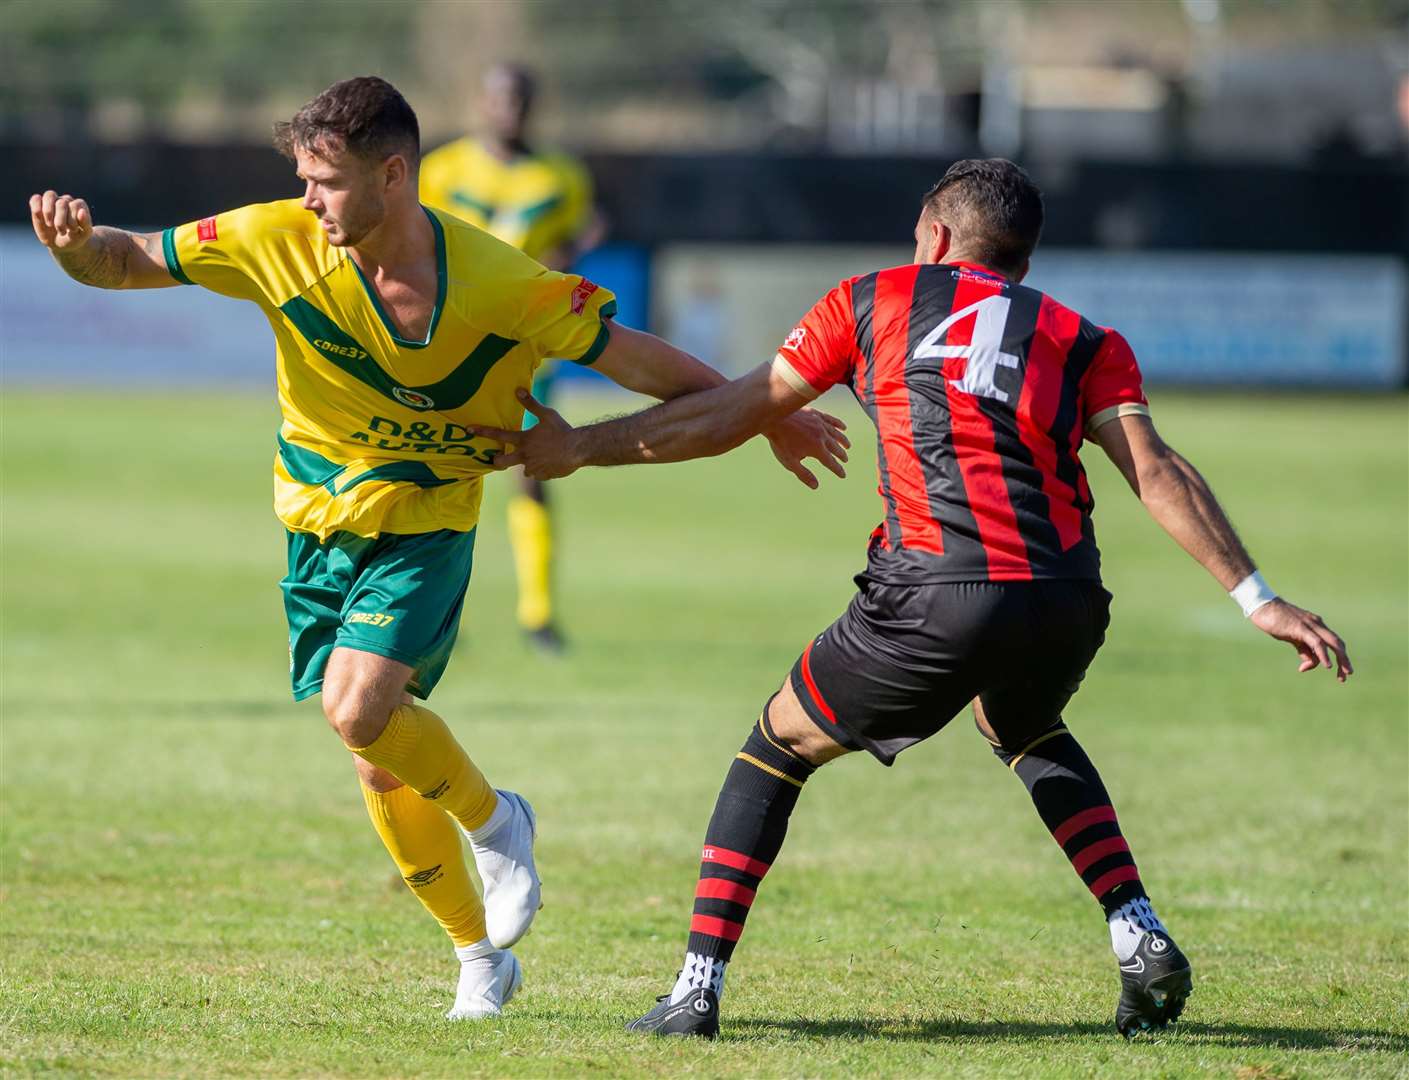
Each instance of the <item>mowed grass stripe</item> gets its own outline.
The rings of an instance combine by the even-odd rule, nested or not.
[[[1197,989],[1178,1033],[1126,1046],[1110,1026],[1117,982],[1098,911],[1038,822],[1019,783],[994,760],[966,717],[886,771],[864,758],[838,761],[807,784],[784,852],[763,887],[729,978],[724,1038],[714,1047],[640,1042],[619,1029],[669,986],[683,943],[700,837],[721,777],[761,705],[804,643],[846,604],[877,509],[870,435],[854,413],[852,478],[810,493],[777,468],[762,445],[691,466],[587,471],[557,486],[569,658],[546,665],[518,644],[503,516],[506,482],[491,481],[461,647],[434,701],[497,784],[525,790],[539,811],[546,908],[520,950],[528,982],[504,1019],[472,1026],[445,1023],[455,970],[443,937],[401,885],[366,822],[349,762],[312,703],[290,704],[279,592],[284,539],[268,508],[274,417],[264,398],[8,393],[3,401],[3,667],[0,671],[0,1066],[6,1073],[134,1076],[1025,1075],[1402,1076],[1409,1044],[1409,742],[1406,738],[1406,413],[1404,400],[1155,396],[1161,430],[1207,473],[1275,586],[1323,615],[1349,640],[1359,672],[1348,686],[1296,672],[1292,651],[1259,637],[1088,450],[1108,586],[1117,597],[1107,645],[1066,717],[1104,772],[1147,884],[1196,966]]]

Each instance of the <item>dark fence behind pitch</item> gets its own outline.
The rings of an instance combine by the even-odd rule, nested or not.
[[[1409,164],[1355,160],[1303,168],[1195,162],[1143,165],[1103,162],[1026,162],[1047,195],[1048,222],[1044,241],[1052,246],[1392,254],[1409,254]],[[920,196],[946,168],[948,159],[793,156],[674,156],[587,154],[615,240],[651,246],[668,242],[889,243],[909,236]],[[7,166],[0,174],[0,221],[24,222],[28,194],[49,187],[89,198],[99,221],[134,226],[169,225],[242,204],[298,194],[291,165],[266,146],[201,146],[147,143],[121,146],[0,144]]]

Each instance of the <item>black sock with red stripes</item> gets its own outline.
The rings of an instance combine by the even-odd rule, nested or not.
[[[1040,817],[1108,918],[1117,955],[1135,947],[1128,939],[1133,933],[1135,942],[1145,930],[1163,930],[1149,902],[1134,859],[1123,836],[1111,800],[1093,763],[1061,722],[1016,752],[994,747],[995,754],[1016,773],[1028,789]]]
[[[732,763],[707,828],[685,960],[671,999],[680,1001],[691,989],[706,987],[722,993],[725,966],[731,958],[759,884],[783,845],[789,818],[804,784],[816,768],[784,748],[768,728],[767,708]]]

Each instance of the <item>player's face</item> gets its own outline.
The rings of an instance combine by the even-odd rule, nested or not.
[[[527,125],[530,104],[525,85],[509,71],[493,70],[485,77],[480,106],[484,122],[491,135],[506,141],[518,141],[523,138]]]
[[[345,152],[328,150],[327,156],[296,146],[295,155],[299,176],[305,183],[303,206],[318,217],[330,244],[336,247],[355,246],[385,219],[385,169]]]

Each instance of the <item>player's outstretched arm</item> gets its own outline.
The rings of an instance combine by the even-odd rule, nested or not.
[[[82,199],[50,191],[30,197],[32,224],[38,240],[47,247],[60,266],[71,278],[84,284],[107,289],[159,288],[179,285],[167,270],[159,234],[137,234],[114,228],[94,226],[88,204]]]
[[[1106,422],[1093,434],[1157,523],[1212,575],[1243,608],[1250,620],[1268,635],[1293,645],[1301,656],[1299,671],[1306,672],[1318,666],[1333,668],[1342,683],[1353,670],[1343,641],[1316,615],[1275,596],[1261,578],[1254,563],[1206,481],[1193,466],[1163,441],[1147,415],[1126,415]]]
[[[522,463],[529,477],[548,479],[564,476],[584,466],[675,462],[722,454],[760,433],[768,433],[776,457],[808,487],[816,488],[817,478],[802,462],[810,456],[841,477],[849,445],[839,420],[802,408],[808,401],[766,364],[745,376],[706,390],[675,397],[660,405],[631,415],[574,429],[555,412],[521,393],[525,405],[540,421],[525,433],[478,427],[476,434],[510,443],[515,449],[495,462],[501,469]],[[806,426],[788,423],[802,417],[808,418]]]
[[[688,435],[682,427],[673,427],[669,435],[674,441],[674,457],[657,456],[633,460],[675,461],[720,454],[761,433],[768,439],[778,461],[809,487],[817,487],[816,477],[800,463],[807,457],[815,458],[836,472],[849,444],[844,436],[845,424],[836,417],[805,407],[807,399],[794,392],[787,398],[787,407],[771,408],[761,423],[744,432],[740,425],[742,417],[759,406],[754,399],[743,403],[744,412],[728,418],[714,417],[715,428],[709,430],[710,417],[696,418]],[[658,337],[613,323],[607,345],[593,367],[623,387],[665,401],[728,385],[726,376]],[[690,438],[698,452],[684,453],[684,439]],[[582,464],[625,464],[629,461],[595,461]],[[831,448],[841,449],[840,459]],[[663,429],[653,434],[665,438]]]

